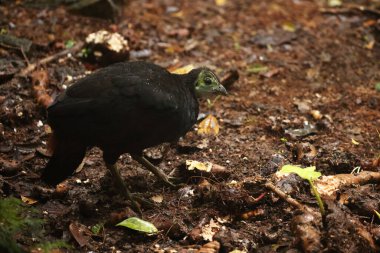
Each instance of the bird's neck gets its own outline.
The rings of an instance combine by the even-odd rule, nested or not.
[[[200,68],[199,68],[191,70],[189,73],[182,75],[180,75],[183,81],[183,82],[190,91],[198,97],[198,93],[197,95],[196,92],[195,87],[197,79],[202,69]]]

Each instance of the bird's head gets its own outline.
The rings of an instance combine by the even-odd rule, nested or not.
[[[217,77],[212,71],[206,68],[201,68],[199,72],[198,73],[195,83],[195,88],[196,96],[199,97],[209,97],[213,95],[219,95],[217,94],[226,95],[228,94],[226,90]]]

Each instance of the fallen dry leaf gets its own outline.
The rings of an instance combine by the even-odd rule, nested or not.
[[[220,249],[220,243],[217,241],[210,241],[202,246],[197,252],[198,253],[218,253]]]
[[[84,225],[83,225],[76,222],[75,223],[71,223],[69,226],[69,229],[72,235],[79,245],[82,247],[89,244],[90,236],[92,234],[90,230]]]
[[[313,118],[317,120],[320,120],[323,116],[320,112],[319,110],[311,110],[310,113]]]
[[[209,162],[201,162],[194,160],[186,160],[186,163],[187,169],[191,171],[192,170],[196,169],[201,171],[210,172],[212,168],[213,164]]]
[[[200,235],[203,239],[207,241],[211,241],[213,240],[213,236],[219,231],[220,227],[219,223],[214,221],[213,219],[210,219],[210,223],[203,226],[202,228],[202,232]]]
[[[224,6],[226,4],[227,0],[215,0],[215,4],[218,6]]]
[[[219,131],[219,125],[218,120],[214,116],[210,114],[204,120],[203,119],[199,125],[199,127],[197,133],[200,135],[214,135],[214,136],[218,135]]]
[[[21,198],[22,202],[23,202],[29,205],[32,205],[38,202],[38,201],[32,198],[31,198],[24,196],[21,195]]]
[[[253,217],[260,216],[264,215],[265,212],[264,209],[259,208],[261,209],[257,209],[250,211],[246,212],[242,214],[241,213],[241,218],[245,220],[247,220]]]
[[[33,93],[39,105],[41,105],[45,108],[47,108],[53,101],[52,97],[47,93],[47,87],[49,84],[49,78],[48,74],[46,70],[37,70],[32,73],[31,76],[33,87]]]
[[[174,74],[186,74],[188,73],[195,68],[195,66],[191,64],[178,68],[171,70],[170,68],[169,71],[170,72]]]
[[[159,194],[159,195],[152,196],[151,198],[154,202],[158,203],[162,203],[163,199],[163,195]]]

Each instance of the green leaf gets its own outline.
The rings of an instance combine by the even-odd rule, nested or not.
[[[324,205],[319,193],[314,185],[313,181],[321,176],[321,173],[315,171],[316,167],[314,166],[308,167],[303,169],[298,166],[292,165],[286,165],[281,168],[280,172],[283,173],[295,173],[302,178],[308,180],[309,183],[311,187],[311,191],[312,191],[317,201],[320,211],[322,215],[322,217],[325,213]]]
[[[75,41],[71,39],[69,41],[68,39],[65,43],[65,47],[68,49],[71,48],[75,45]]]
[[[313,181],[321,176],[321,173],[315,171],[316,167],[315,166],[304,168],[304,169],[294,165],[285,165],[281,168],[280,172],[287,173],[295,173],[299,176],[304,179]]]
[[[380,82],[377,82],[375,85],[375,87],[376,91],[380,92]]]
[[[38,244],[32,248],[38,249],[39,248],[44,253],[48,253],[53,252],[54,249],[61,249],[65,248],[66,249],[72,249],[73,247],[64,241],[60,240],[56,240],[58,241],[48,242],[46,242]]]
[[[80,56],[84,58],[90,57],[89,56],[92,50],[89,48],[83,48],[80,53]]]
[[[250,66],[249,66],[247,70],[248,73],[258,74],[267,72],[269,69],[268,67],[260,64],[255,64]]]
[[[98,223],[100,224],[95,224],[95,225],[91,227],[91,232],[95,235],[99,235],[99,234],[104,227],[104,224],[102,223]]]
[[[158,232],[157,228],[151,223],[143,220],[136,217],[131,217],[117,224],[116,226],[123,226],[128,228],[134,230],[147,233],[150,234],[154,234]]]

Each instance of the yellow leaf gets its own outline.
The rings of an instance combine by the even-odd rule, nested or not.
[[[215,4],[218,6],[224,6],[226,4],[227,0],[215,0]]]
[[[214,135],[214,136],[218,135],[219,131],[219,126],[218,121],[213,115],[209,115],[203,120],[202,120],[200,124],[197,132],[200,135],[204,135],[202,134],[209,135]]]
[[[152,196],[151,198],[154,202],[158,203],[162,203],[163,199],[163,195],[159,194],[159,195]]]
[[[179,12],[172,13],[171,16],[179,18],[182,18],[184,13],[182,12],[184,11],[177,11]]]
[[[354,139],[352,138],[351,140],[354,145],[359,145],[360,143]]]
[[[282,29],[285,31],[291,32],[295,32],[296,31],[296,27],[295,24],[294,24],[290,22],[284,22],[282,25]]]
[[[24,196],[21,195],[21,198],[22,202],[23,202],[29,205],[32,205],[38,202],[37,200]]]
[[[190,64],[170,71],[171,73],[176,74],[186,74],[188,73],[195,68],[194,65]]]
[[[317,167],[313,166],[305,168],[301,168],[298,166],[288,164],[290,165],[284,165],[279,172],[279,174],[284,173],[294,173],[304,179],[311,180],[311,181],[317,179],[321,176],[321,173],[316,171],[315,172],[316,168]]]
[[[329,7],[337,7],[342,5],[342,1],[340,0],[328,0],[328,3],[327,3]]]
[[[194,160],[186,160],[186,165],[188,170],[192,170],[196,169],[201,171],[210,172],[212,168],[212,163],[208,162],[205,162],[205,163]]]

